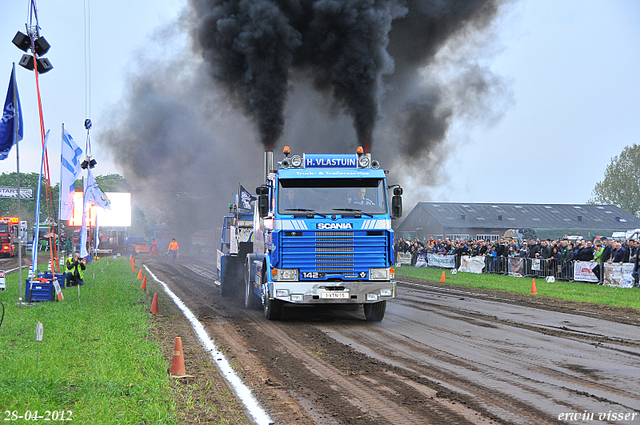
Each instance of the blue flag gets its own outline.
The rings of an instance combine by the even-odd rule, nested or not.
[[[0,160],[6,159],[13,145],[18,141],[22,140],[23,136],[23,123],[20,102],[18,94],[17,83],[15,77],[15,66],[12,70],[9,86],[0,121]]]

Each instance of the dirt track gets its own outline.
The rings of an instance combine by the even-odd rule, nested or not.
[[[398,297],[388,303],[386,316],[382,323],[365,322],[362,310],[286,309],[283,321],[265,321],[261,311],[241,309],[240,302],[222,298],[215,283],[215,265],[196,258],[182,258],[175,263],[164,258],[156,260],[139,259],[161,280],[170,287],[201,321],[276,424],[469,424],[640,423],[640,314],[635,310],[600,309],[534,297],[475,293],[429,282],[398,282]],[[175,385],[192,386],[199,401],[184,417],[185,423],[227,420],[232,423],[251,423],[250,416],[228,395],[226,385],[186,322],[167,298],[162,302],[157,335],[170,357],[174,336],[182,335],[188,372],[197,378],[180,381]],[[572,413],[578,420],[559,420],[560,415]],[[216,412],[204,411],[216,405]],[[621,414],[622,420],[610,419]]]

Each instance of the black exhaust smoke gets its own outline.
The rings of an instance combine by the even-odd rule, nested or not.
[[[440,51],[455,51],[492,23],[503,0],[190,0],[183,16],[164,34],[170,47],[172,34],[189,28],[193,51],[205,59],[204,63],[183,51],[160,57],[149,49],[139,70],[132,70],[124,98],[115,106],[98,136],[101,145],[108,149],[124,177],[140,191],[151,190],[150,201],[158,200],[156,208],[146,208],[146,213],[157,212],[160,222],[171,222],[165,202],[160,202],[158,194],[188,190],[203,193],[220,203],[219,215],[224,214],[228,200],[239,182],[259,180],[263,151],[274,151],[285,130],[298,151],[352,152],[357,145],[348,127],[354,126],[358,144],[388,159],[397,179],[416,178],[423,185],[431,183],[440,174],[435,160],[424,166],[423,159],[448,150],[441,148],[451,123],[462,116],[481,116],[502,94],[500,81],[487,70],[474,64],[474,56],[482,54],[478,47],[455,62],[456,70],[463,69],[462,78],[443,81],[424,73],[443,61]],[[262,147],[247,142],[256,136],[251,123],[259,130]],[[212,216],[209,205],[200,210],[204,221]],[[150,76],[147,63],[154,62],[154,73]],[[237,114],[240,105],[246,116]],[[190,224],[198,221],[179,219]]]
[[[197,30],[197,39],[205,58],[211,65],[211,75],[226,86],[228,90],[242,102],[244,109],[256,122],[265,148],[270,150],[282,134],[284,121],[283,113],[290,73],[294,71],[309,73],[317,89],[331,93],[353,119],[359,142],[370,144],[372,131],[379,114],[379,106],[382,89],[382,75],[393,72],[393,61],[386,50],[392,21],[405,15],[408,10],[401,0],[306,0],[298,1],[254,0],[214,1],[192,0],[193,7],[202,18]]]

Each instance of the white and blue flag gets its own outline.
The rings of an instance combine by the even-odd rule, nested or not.
[[[87,216],[90,206],[93,205],[109,210],[111,209],[111,203],[107,196],[99,187],[90,169],[87,169],[88,175],[84,182],[83,211],[83,216],[80,239],[81,237],[80,246],[80,255],[83,259],[89,255],[87,249]]]
[[[6,159],[13,145],[23,139],[23,123],[16,79],[15,78],[15,66],[11,74],[8,90],[2,113],[0,117],[0,160]]]
[[[63,128],[62,135],[61,160],[60,195],[59,219],[64,220],[70,220],[72,217],[74,202],[75,182],[80,174],[83,151],[76,143],[68,131]]]

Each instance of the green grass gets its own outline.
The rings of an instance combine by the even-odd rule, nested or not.
[[[0,291],[0,298],[6,309],[0,332],[0,420],[7,420],[6,411],[17,411],[19,415],[37,410],[41,417],[47,411],[71,411],[74,424],[164,424],[175,423],[176,414],[167,372],[168,368],[158,343],[149,337],[151,322],[148,296],[139,289],[140,283],[132,272],[129,260],[124,258],[117,260],[107,257],[89,264],[85,273],[85,285],[80,288],[80,300],[77,287],[68,288],[63,291],[65,300],[61,302],[40,302],[32,306],[18,307],[18,273],[7,275],[7,291]],[[38,344],[35,340],[37,322],[43,323],[44,331],[43,341]]]
[[[636,288],[617,288],[605,286],[601,286],[583,282],[567,282],[557,281],[553,283],[548,283],[543,279],[536,279],[535,283],[538,296],[548,296],[572,301],[593,303],[621,307],[628,307],[640,309],[640,290]],[[445,280],[447,284],[488,289],[530,294],[532,285],[532,278],[521,278],[492,274],[483,274],[463,273],[451,274],[450,270],[445,270]],[[396,279],[403,276],[439,282],[441,278],[443,269],[432,267],[423,268],[421,267],[403,266],[396,268]]]

